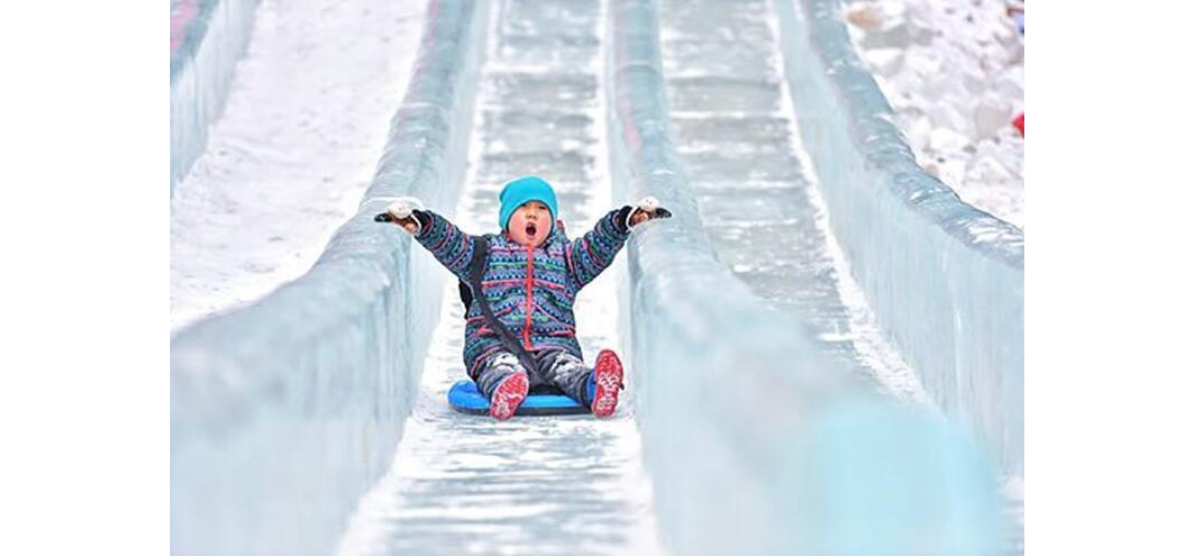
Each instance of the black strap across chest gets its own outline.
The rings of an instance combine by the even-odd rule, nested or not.
[[[517,356],[525,369],[535,375],[539,374],[535,360],[512,333],[496,318],[482,290],[482,281],[488,262],[489,236],[479,236],[474,243],[474,252],[470,262],[467,285],[471,292],[472,302],[478,303],[489,327],[497,333],[504,346]],[[466,300],[465,304],[467,312],[469,304]],[[464,288],[462,287],[461,292],[463,301]]]

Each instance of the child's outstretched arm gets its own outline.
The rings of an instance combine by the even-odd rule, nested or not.
[[[670,217],[670,212],[658,206],[658,201],[651,197],[646,197],[638,202],[634,207],[627,205],[612,211],[601,218],[593,229],[580,238],[574,240],[566,252],[570,272],[582,288],[594,279],[611,264],[629,236],[631,228],[647,220]]]
[[[388,220],[412,234],[416,240],[431,252],[434,257],[450,271],[462,280],[468,280],[469,267],[478,238],[462,231],[446,218],[431,211],[421,208],[421,203],[416,198],[400,198],[387,207]]]

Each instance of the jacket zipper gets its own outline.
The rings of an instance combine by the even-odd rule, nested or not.
[[[530,337],[530,331],[532,323],[533,305],[533,298],[532,294],[533,282],[533,269],[534,245],[529,245],[527,251],[527,266],[526,293],[527,297],[526,306],[526,318],[523,336],[525,347],[528,351],[532,349]]]

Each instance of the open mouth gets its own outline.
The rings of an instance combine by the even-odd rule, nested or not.
[[[536,225],[533,223],[526,223],[526,233],[528,237],[533,237],[536,235],[537,229]]]

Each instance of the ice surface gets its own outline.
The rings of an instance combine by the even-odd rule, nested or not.
[[[499,424],[488,418],[456,413],[445,404],[446,390],[457,380],[466,378],[462,363],[463,312],[453,283],[445,291],[444,313],[432,343],[417,404],[407,423],[390,472],[362,501],[338,550],[341,556],[379,556],[395,554],[566,554],[575,555],[620,554],[648,555],[660,553],[651,503],[651,486],[641,465],[640,443],[630,403],[624,398],[614,419],[598,421],[589,416],[516,418]],[[583,291],[577,305],[582,344],[590,360],[598,348],[610,347],[616,321],[616,306],[600,304],[606,297],[613,297],[616,278],[604,275]],[[486,211],[486,224],[493,216]]]
[[[441,206],[456,196],[463,177],[486,3],[438,0],[430,6],[417,66],[405,99],[392,122],[390,138],[359,213],[338,230],[312,271],[250,306],[203,320],[176,333],[171,344],[171,546],[174,554],[326,554],[332,551],[356,501],[386,470],[414,399],[430,335],[438,318],[443,279],[429,255],[411,252],[411,241],[403,232],[371,221],[389,196],[414,195]]]
[[[628,282],[623,289],[623,324],[631,367],[638,369],[637,415],[644,440],[644,461],[656,487],[656,509],[665,546],[675,554],[912,554],[916,553],[989,554],[1001,547],[1004,522],[999,514],[994,474],[979,450],[951,427],[927,414],[882,402],[824,354],[796,316],[767,307],[719,261],[698,216],[696,196],[671,144],[654,5],[627,0],[612,2],[609,49],[610,143],[615,198],[653,195],[674,212],[674,218],[652,224],[631,238]]]
[[[794,3],[778,2],[786,70],[803,139],[820,178],[832,228],[880,323],[919,375],[926,390],[952,419],[975,431],[1009,477],[1023,476],[1024,236],[1021,230],[961,202],[951,190],[921,170],[894,124],[893,113],[872,79],[855,56],[837,0],[802,0]]]
[[[260,0],[171,0],[171,165],[170,188],[172,195],[175,186],[186,174],[204,149],[209,127],[222,113],[237,62],[245,50],[250,38],[256,8]]]
[[[679,160],[688,172],[702,220],[720,258],[758,297],[805,318],[825,352],[876,383],[876,387],[899,398],[928,403],[916,375],[884,341],[861,292],[850,280],[848,265],[831,235],[818,185],[801,142],[783,75],[775,15],[769,0],[743,0],[727,5],[717,0],[664,0],[659,4],[662,41],[661,54],[670,106],[684,108],[672,112],[672,137]],[[719,10],[716,19],[707,15]]]

